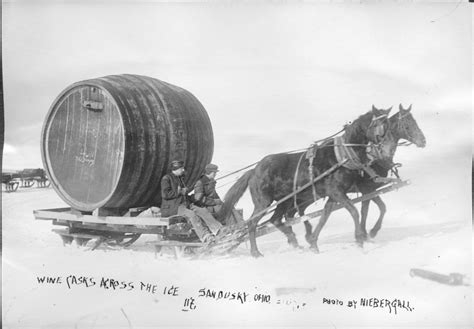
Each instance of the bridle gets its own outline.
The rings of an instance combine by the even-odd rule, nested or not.
[[[382,125],[387,124],[383,129],[384,129],[382,134],[374,134],[374,141],[369,142],[365,147],[372,149],[372,152],[368,151],[376,158],[381,158],[383,144],[389,135],[391,127],[390,122],[388,118],[388,114],[382,114],[382,115],[374,117],[369,125],[368,130],[375,124],[380,120],[386,121],[382,123]],[[372,129],[378,129],[376,127]]]
[[[369,125],[368,130],[369,130],[380,120],[384,120],[385,122],[381,125],[379,125],[383,127],[383,133],[381,134],[376,134],[374,143],[376,143],[380,144],[386,137],[388,130],[389,132],[390,126],[390,121],[388,118],[388,114],[382,114],[382,115],[375,117],[373,117],[371,122]],[[380,126],[378,126],[372,129],[376,129]],[[386,127],[382,126],[386,123]],[[378,138],[380,137],[381,139]]]
[[[376,119],[380,119],[380,117],[385,116],[387,125],[382,135],[375,135],[381,138],[376,138],[376,142],[371,142],[367,147],[367,153],[372,159],[370,162],[377,160],[385,160],[388,158],[384,155],[384,151],[383,149],[389,138],[395,138],[392,131],[393,127],[391,122],[387,114],[374,118]]]
[[[410,134],[406,124],[405,123],[406,121],[402,119],[406,117],[411,114],[408,110],[405,114],[398,113],[397,120],[393,125],[389,119],[387,129],[379,142],[375,143],[370,146],[374,148],[370,151],[367,152],[377,159],[383,159],[382,148],[384,143],[389,136],[393,137],[393,133],[392,129],[396,127],[397,134],[399,138],[407,139],[409,142],[398,142],[396,146],[408,146],[412,144],[409,140],[414,140],[414,137]],[[388,165],[383,161],[378,165],[381,165],[387,169],[392,171],[395,176],[399,178],[398,172],[398,168],[401,167],[401,163],[393,163],[390,159],[390,164]],[[400,137],[403,133],[404,137]]]
[[[398,135],[402,134],[406,137],[402,137],[408,141],[409,142],[403,142],[398,145],[403,146],[408,146],[412,144],[411,140],[414,140],[414,136],[410,134],[406,124],[404,124],[406,120],[401,120],[411,114],[408,110],[405,114],[401,114],[400,111],[398,115],[397,126],[397,131],[399,131]]]

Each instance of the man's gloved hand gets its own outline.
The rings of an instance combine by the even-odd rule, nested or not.
[[[185,195],[187,194],[188,190],[188,188],[186,187],[178,187],[178,194]]]
[[[223,203],[223,201],[219,199],[216,199],[214,200],[216,205],[222,205]]]

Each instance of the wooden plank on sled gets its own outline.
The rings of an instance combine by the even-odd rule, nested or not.
[[[52,229],[52,232],[62,236],[74,237],[78,237],[86,239],[96,239],[101,237],[100,235],[83,233],[71,233],[69,229]]]
[[[122,247],[127,247],[134,243],[142,234],[131,233],[133,234],[124,234],[120,232],[116,232],[82,231],[76,231],[76,228],[66,228],[64,229],[53,229],[52,231],[58,234],[61,238],[63,242],[63,245],[70,244],[74,240],[78,245],[82,246],[86,244],[91,240],[94,241],[93,245],[91,249],[94,250],[102,244],[105,243],[111,245]]]
[[[148,241],[145,243],[149,245],[166,246],[174,246],[193,247],[201,247],[205,245],[204,243],[200,242],[186,242],[171,240],[157,240],[155,241]]]
[[[71,211],[71,208],[67,207],[69,208],[60,208],[50,209],[34,210],[33,213],[35,217],[36,220],[51,220],[56,218],[58,213],[63,213]]]
[[[142,234],[164,234],[166,227],[165,225],[158,226],[126,225],[116,225],[91,223],[73,222],[69,222],[66,220],[53,220],[53,225],[68,226],[68,227],[88,229],[107,232],[133,233]]]
[[[73,213],[70,208],[61,208],[57,209],[37,210],[33,211],[35,218],[39,220],[64,220],[72,222],[92,223],[99,224],[127,225],[152,226],[161,226],[168,222],[168,217],[142,217],[100,216],[86,215],[78,213]]]

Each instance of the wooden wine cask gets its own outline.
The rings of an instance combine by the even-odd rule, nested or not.
[[[90,211],[101,208],[127,209],[133,207],[157,205],[161,204],[160,179],[167,173],[171,160],[181,160],[185,162],[186,170],[186,182],[188,186],[194,184],[203,172],[205,166],[212,159],[214,143],[211,122],[202,104],[189,92],[181,88],[150,77],[126,74],[108,76],[75,83],[65,89],[54,101],[45,120],[41,138],[41,150],[43,163],[54,188],[61,198],[73,208],[82,211]]]

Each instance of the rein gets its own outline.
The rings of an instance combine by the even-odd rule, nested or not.
[[[236,174],[253,166],[259,163],[261,161],[258,161],[251,164],[232,172],[223,176],[219,177],[215,179],[216,181],[230,176]],[[345,131],[346,127],[343,127],[342,129],[335,133],[327,137],[313,142],[313,145],[317,144],[317,143],[326,141],[339,134],[344,131]],[[300,152],[306,150],[308,150],[308,148],[301,148],[303,149],[298,149],[290,151],[284,152],[285,153],[290,154]],[[354,144],[354,146],[363,146],[362,144],[358,145]]]
[[[247,166],[237,170],[225,175],[215,179],[216,181],[230,176],[244,170],[249,168],[259,163],[261,161],[256,161],[258,162],[255,162]]]
[[[314,141],[310,147],[313,147],[319,143],[323,142],[323,143],[338,135],[346,130],[347,124],[342,129],[331,135],[327,137]],[[215,179],[217,181],[235,174],[252,167],[259,163],[261,161],[257,161],[244,167],[234,171],[230,173]],[[346,143],[348,144],[343,144],[344,146],[355,147],[367,147],[371,145],[367,144],[362,144]],[[377,117],[373,118],[371,124],[368,126],[371,127],[377,121],[388,116],[384,114]],[[291,154],[307,150],[310,148],[303,148],[299,149],[289,151],[283,153]],[[378,147],[384,140],[387,133],[385,132],[382,141],[377,144],[372,144]],[[331,145],[318,145],[318,148],[327,147],[334,147]]]

